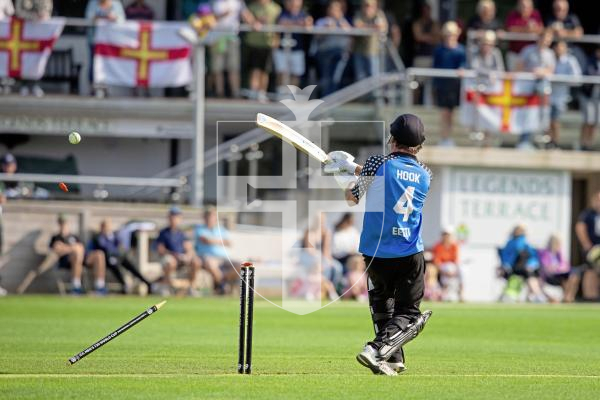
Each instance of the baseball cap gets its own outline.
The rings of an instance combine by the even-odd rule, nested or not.
[[[2,158],[1,163],[4,164],[9,164],[16,163],[16,159],[15,156],[10,153],[6,153]]]
[[[424,128],[423,124],[419,117],[412,114],[402,114],[390,125],[390,133],[397,143],[409,147],[416,147],[420,145],[425,141]]]
[[[176,206],[172,206],[169,210],[169,215],[178,215],[182,214],[182,212],[180,208]]]

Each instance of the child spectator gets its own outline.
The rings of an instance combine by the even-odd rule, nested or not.
[[[528,297],[531,301],[538,302],[545,302],[545,297],[542,291],[539,279],[539,270],[540,266],[537,251],[528,243],[524,226],[518,224],[514,229],[506,245],[500,250],[501,266],[501,273],[507,280],[507,286],[515,278],[520,278],[524,279],[528,287]]]
[[[355,80],[358,81],[379,73],[380,67],[380,61],[379,57],[380,51],[379,39],[378,35],[372,35],[367,37],[361,36],[355,38],[353,53],[353,62],[355,73]],[[386,34],[388,30],[388,26],[386,17],[382,10],[379,9],[377,0],[362,0],[361,11],[354,16],[353,24],[356,28],[371,29],[375,29],[381,34]]]
[[[262,102],[266,102],[268,98],[266,94],[268,89],[269,79],[269,75],[272,65],[272,49],[277,45],[277,37],[274,33],[250,32],[245,36],[249,58],[248,66],[250,71],[250,84],[251,98],[255,98]],[[271,0],[255,0],[248,8],[257,22],[256,27],[260,27],[263,25],[274,25],[281,12],[281,7]]]
[[[286,74],[290,79],[287,83],[295,86],[299,86],[301,77],[304,75],[306,67],[305,57],[306,35],[300,34],[292,34],[291,37],[294,45],[289,48],[289,53],[283,45],[283,41],[280,42],[280,47],[274,51],[274,63],[278,81],[278,92],[283,93],[288,92],[287,87],[281,87],[286,84],[285,79]],[[286,0],[284,3],[284,9],[277,20],[277,24],[286,27],[312,27],[313,23],[312,17],[303,11],[303,0]]]
[[[0,0],[0,20],[11,17],[14,13],[14,7],[12,1],[13,0]]]
[[[459,105],[460,101],[460,79],[456,78],[435,78],[433,82],[436,104],[441,110],[441,140],[439,145],[444,146],[453,146],[454,142],[450,137],[453,126],[453,109]],[[434,52],[434,56],[433,67],[441,69],[458,69],[464,67],[466,59],[464,46],[459,43],[460,29],[455,21],[449,21],[444,24],[442,31],[443,43],[436,48]]]
[[[560,115],[567,109],[567,105],[570,99],[569,91],[570,85],[563,83],[552,83],[552,92],[550,100],[551,107],[550,116],[550,128],[549,133],[551,141],[547,144],[547,148],[558,148],[558,140],[560,132]],[[554,74],[574,76],[580,76],[582,72],[578,62],[574,56],[570,54],[566,43],[563,39],[556,42],[553,47],[556,59],[556,64],[554,70]]]
[[[87,248],[86,264],[92,262],[92,259],[100,258],[100,262],[110,269],[115,277],[122,286],[122,293],[127,295],[130,291],[119,268],[122,267],[147,286],[147,293],[152,293],[151,284],[138,270],[123,252],[123,247],[119,238],[112,229],[110,219],[105,219],[101,222],[99,231],[89,242]]]
[[[507,32],[528,33],[540,34],[543,30],[543,23],[539,11],[534,8],[532,0],[518,0],[516,9],[510,12],[506,20],[505,24]],[[511,40],[509,43],[509,51],[507,55],[507,61],[509,70],[514,70],[518,59],[518,55],[531,41],[515,41]]]
[[[539,251],[540,266],[540,275],[545,282],[553,286],[562,286],[564,293],[563,302],[573,302],[577,292],[580,280],[579,275],[571,273],[571,267],[568,261],[563,254],[560,238],[556,235],[552,235],[549,240],[546,248]],[[552,301],[556,302],[557,300],[546,294]]]
[[[224,73],[227,73],[227,77],[232,98],[238,98],[240,94],[240,41],[238,35],[240,19],[249,24],[254,24],[254,19],[242,0],[215,0],[212,4],[213,12],[217,21],[215,30],[228,31],[232,33],[224,34],[218,38],[215,43],[210,46],[210,71],[212,80],[214,84],[217,97],[225,97],[225,86]]]
[[[583,119],[580,142],[581,150],[589,151],[593,150],[594,132],[600,121],[600,85],[596,84],[586,84],[581,88],[579,101]],[[584,71],[585,75],[600,77],[600,46],[598,46],[592,56],[588,61]]]
[[[57,220],[58,226],[58,232],[51,238],[49,247],[59,258],[57,267],[71,270],[71,276],[72,284],[71,293],[75,295],[83,294],[82,282],[81,278],[83,273],[85,249],[79,237],[71,233],[68,222],[64,216],[59,215]],[[105,285],[105,266],[98,257],[93,257],[87,260],[87,265],[93,269],[96,293],[102,295],[107,293]]]
[[[168,226],[161,230],[156,240],[157,250],[160,257],[164,274],[162,280],[163,286],[160,294],[163,296],[168,296],[172,287],[172,276],[178,268],[183,267],[188,268],[189,276],[189,294],[193,296],[198,295],[195,286],[195,281],[196,275],[202,264],[194,252],[193,246],[179,226],[181,222],[181,210],[176,207],[172,207],[169,212],[168,217]]]
[[[203,267],[212,277],[215,288],[219,294],[224,294],[224,285],[226,274],[229,278],[228,281],[231,281],[232,273],[237,276],[234,268],[229,261],[225,247],[231,246],[229,231],[223,226],[219,226],[217,218],[217,210],[213,207],[207,207],[204,213],[204,218],[205,224],[195,226],[194,233],[195,248],[197,255],[201,258]]]
[[[125,19],[125,13],[122,5],[119,0],[89,0],[85,12],[85,18],[94,24],[102,19],[110,22],[123,22]],[[97,88],[93,85],[94,75],[93,69],[94,49],[94,38],[95,30],[93,26],[87,28],[87,36],[89,48],[89,71],[88,75],[90,83],[94,89],[93,90],[93,95],[100,97],[105,97],[107,93],[106,88]]]
[[[15,0],[14,15],[19,18],[26,20],[37,21],[45,20],[51,17],[53,8],[53,4],[52,0]],[[42,97],[44,93],[37,80],[21,80],[20,95],[25,96],[32,94],[36,97]]]
[[[359,255],[353,255],[347,259],[347,267],[348,273],[346,279],[346,286],[344,290],[344,298],[353,300],[364,301],[368,298],[367,283],[367,278],[365,273],[366,267],[363,257]]]
[[[317,35],[313,41],[313,47],[318,69],[321,97],[324,97],[334,92],[339,88],[342,76],[347,63],[348,51],[351,42],[350,38],[344,35]],[[332,0],[327,8],[327,16],[316,21],[316,26],[321,28],[344,29],[350,29],[351,25],[344,16],[341,0]]]
[[[126,7],[125,12],[126,18],[132,20],[142,20],[149,21],[154,19],[154,10],[150,6],[145,3],[145,0],[135,0]]]
[[[439,278],[442,290],[442,299],[445,301],[463,301],[462,286],[462,280],[459,262],[459,250],[458,243],[454,240],[453,235],[454,229],[451,227],[446,227],[442,232],[441,240],[432,248],[433,263],[439,272]]]
[[[469,30],[484,31],[497,31],[501,29],[502,25],[496,17],[496,6],[493,0],[480,0],[477,4],[476,14],[468,21],[467,27]]]
[[[335,226],[332,238],[332,256],[341,263],[344,269],[344,275],[347,271],[347,261],[352,256],[358,254],[358,248],[360,240],[360,233],[354,225],[354,217],[353,213],[345,213],[340,220]]]

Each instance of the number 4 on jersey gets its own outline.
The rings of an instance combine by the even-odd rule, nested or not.
[[[409,216],[414,210],[413,202],[415,187],[409,186],[398,200],[394,207],[394,211],[398,214],[403,214],[403,222],[408,221]]]

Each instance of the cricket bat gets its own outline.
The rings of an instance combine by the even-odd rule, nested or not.
[[[262,128],[269,133],[294,146],[294,147],[324,164],[331,162],[331,161],[325,152],[321,148],[298,132],[276,119],[261,113],[258,113],[256,122],[258,126]]]

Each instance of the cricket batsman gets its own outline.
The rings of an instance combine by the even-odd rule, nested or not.
[[[419,306],[424,294],[425,263],[423,253],[424,248],[421,236],[422,224],[422,209],[430,186],[431,171],[415,157],[425,141],[423,122],[413,114],[402,114],[391,124],[388,144],[391,152],[387,155],[377,155],[369,157],[363,166],[354,163],[351,155],[341,151],[330,152],[329,157],[333,161],[325,166],[324,171],[335,175],[336,179],[345,190],[346,200],[351,204],[358,204],[362,197],[366,196],[365,212],[359,247],[368,267],[368,288],[370,311],[376,335],[357,356],[358,362],[376,374],[394,375],[405,370],[403,346],[419,334],[431,315],[431,311],[420,312]]]

